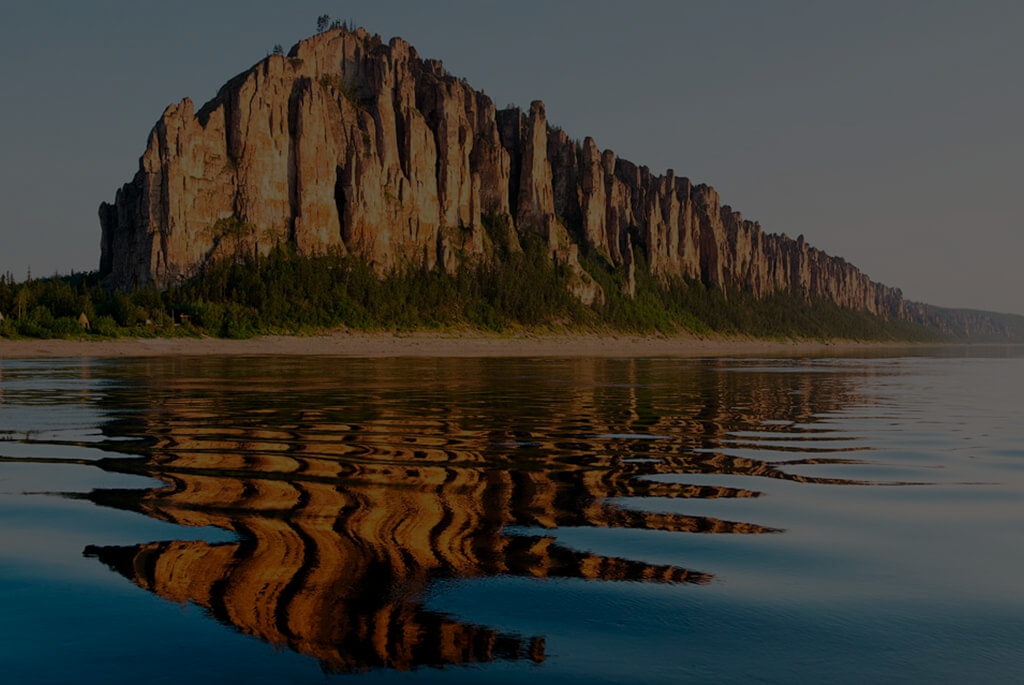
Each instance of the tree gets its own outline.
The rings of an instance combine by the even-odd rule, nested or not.
[[[326,14],[320,15],[317,19],[317,33],[321,33],[325,32],[330,24],[330,16]]]
[[[273,54],[276,55],[282,55],[283,53],[283,48],[281,44],[275,44],[273,48]]]

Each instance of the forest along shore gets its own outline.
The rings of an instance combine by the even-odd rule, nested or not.
[[[105,340],[68,340],[0,339],[0,359],[103,357],[196,356],[217,355],[309,355],[355,357],[673,357],[832,355],[856,351],[919,349],[925,344],[859,342],[851,341],[784,341],[686,336],[641,336],[625,334],[545,334],[491,335],[475,333],[448,334],[431,332],[388,333],[336,332],[317,336],[266,336],[243,340],[215,338],[144,338]]]

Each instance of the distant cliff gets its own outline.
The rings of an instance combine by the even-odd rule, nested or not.
[[[760,296],[785,290],[890,318],[909,316],[901,291],[873,282],[850,263],[809,246],[803,239],[770,234],[721,203],[716,190],[668,172],[661,176],[599,148],[590,137],[578,142],[548,125],[544,105],[535,101],[528,111],[496,109],[490,98],[447,73],[439,61],[421,59],[410,45],[397,37],[385,45],[377,35],[341,29],[325,32],[298,43],[287,56],[272,55],[227,83],[198,113],[189,99],[167,109],[154,128],[134,179],[119,190],[113,203],[101,205],[102,245],[100,270],[107,284],[123,288],[151,283],[161,288],[195,273],[207,261],[240,250],[265,252],[281,241],[289,241],[300,254],[315,254],[334,249],[359,255],[381,271],[405,264],[443,265],[448,270],[488,254],[497,232],[512,250],[525,233],[538,234],[573,277],[570,290],[585,303],[601,302],[605,293],[580,265],[578,253],[597,254],[630,275],[640,257],[656,275],[688,277],[719,288],[738,287]]]
[[[905,318],[933,330],[943,339],[953,342],[980,343],[1012,343],[1019,344],[1024,341],[1024,316],[1018,315],[966,309],[952,309],[914,302],[907,302]]]

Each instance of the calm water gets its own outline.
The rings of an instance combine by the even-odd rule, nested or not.
[[[941,355],[866,359],[370,360],[289,358],[0,361],[0,668],[4,682],[290,683],[319,682],[1024,682],[1024,357],[1003,350],[946,351]]]

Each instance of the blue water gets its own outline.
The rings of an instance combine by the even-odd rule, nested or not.
[[[515,682],[1023,682],[1024,674],[1024,357],[1011,349],[945,349],[911,356],[785,359],[483,359],[369,360],[294,358],[0,361],[0,661],[5,682],[301,683],[346,681]]]

